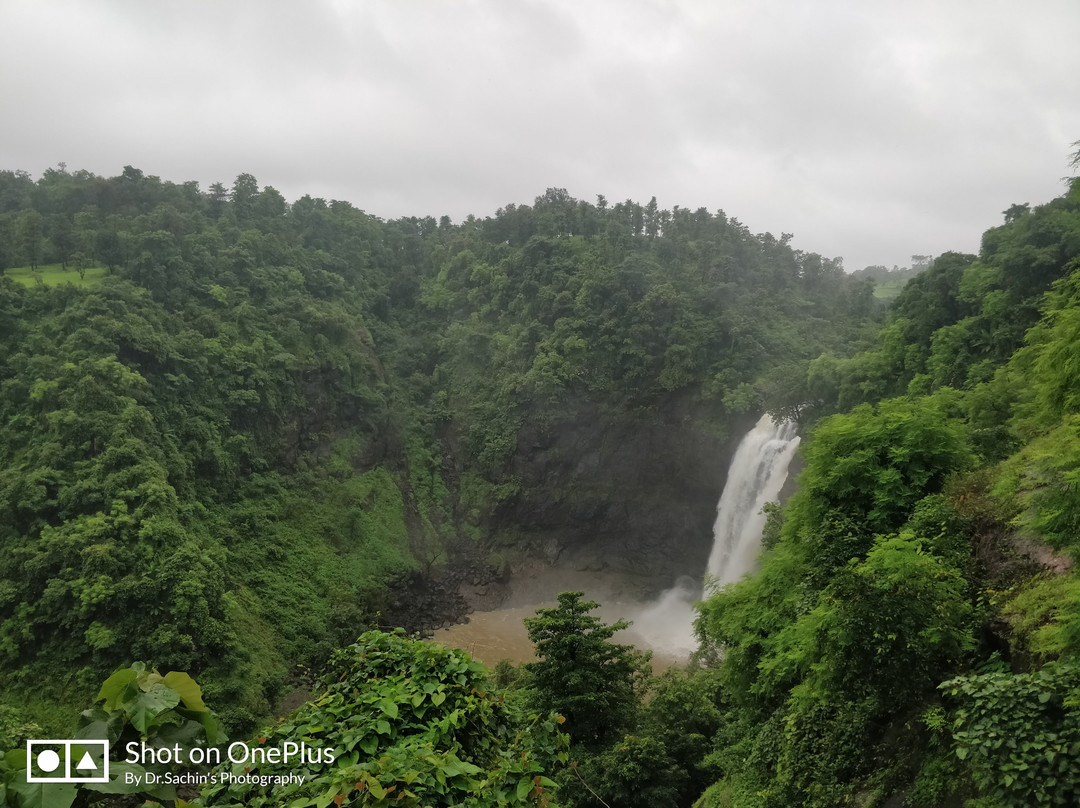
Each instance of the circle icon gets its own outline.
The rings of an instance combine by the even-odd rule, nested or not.
[[[48,749],[41,752],[37,758],[37,765],[42,771],[49,772],[53,772],[58,768],[60,761],[59,755],[53,750]]]

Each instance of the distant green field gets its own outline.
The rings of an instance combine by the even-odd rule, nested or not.
[[[873,294],[875,298],[883,300],[891,300],[897,297],[906,283],[906,279],[896,279],[892,280],[880,281],[875,284]]]
[[[71,266],[65,271],[59,263],[51,265],[40,265],[35,271],[27,267],[11,268],[3,271],[3,275],[27,286],[33,286],[39,283],[48,286],[55,286],[67,283],[84,287],[97,285],[108,271],[105,267],[98,267],[86,268],[85,277],[80,278],[78,271]]]

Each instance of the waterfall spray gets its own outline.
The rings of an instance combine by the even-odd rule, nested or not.
[[[727,479],[717,507],[713,545],[705,575],[706,586],[717,589],[739,580],[754,570],[766,517],[762,512],[763,505],[777,499],[787,478],[789,465],[800,442],[794,422],[777,423],[766,413],[742,440],[737,448],[728,471]],[[659,652],[679,657],[688,656],[696,646],[692,625],[695,614],[692,604],[702,596],[701,590],[688,578],[683,578],[635,617],[633,630],[647,646]]]

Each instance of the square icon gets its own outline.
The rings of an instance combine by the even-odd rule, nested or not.
[[[107,740],[81,740],[31,739],[26,741],[27,761],[27,783],[101,783],[109,781],[109,744]]]

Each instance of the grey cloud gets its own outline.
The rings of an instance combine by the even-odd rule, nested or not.
[[[284,2],[0,0],[0,92],[6,111],[0,166],[39,172],[56,162],[113,175],[126,163],[173,180],[226,181],[246,171],[292,198],[309,193],[348,200],[376,215],[487,215],[508,202],[528,203],[548,186],[562,186],[580,198],[657,198],[663,206],[722,208],[758,231],[794,232],[796,247],[845,257],[846,266],[905,263],[911,254],[977,248],[979,234],[1013,201],[1043,202],[1060,192],[1069,142],[1080,138],[1080,109],[1076,108],[1080,55],[1073,46],[1080,10],[1073,0],[1036,0],[1023,5],[921,0],[899,4],[788,0],[595,0],[466,1]]]

